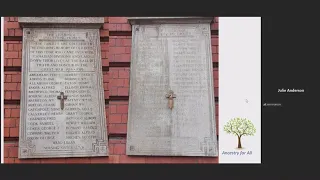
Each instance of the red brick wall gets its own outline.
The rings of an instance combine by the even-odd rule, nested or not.
[[[5,102],[4,111],[4,126],[4,134],[5,142],[4,157],[5,163],[217,163],[219,158],[195,157],[144,157],[126,156],[126,139],[128,115],[129,84],[130,66],[131,40],[131,27],[128,23],[126,17],[105,17],[105,22],[100,31],[101,39],[101,52],[103,71],[103,75],[105,94],[105,98],[108,102],[106,109],[107,125],[109,136],[109,157],[87,158],[62,158],[36,159],[18,160],[18,153],[19,125],[20,109],[21,71],[22,39],[22,30],[19,26],[17,17],[5,17],[4,30],[4,63],[5,69],[4,76],[4,98]],[[211,35],[212,44],[213,60],[217,65],[218,59],[218,35]],[[218,97],[218,68],[214,66],[215,96]],[[211,26],[211,30],[218,31],[218,18],[215,19]],[[216,118],[218,124],[218,103],[216,103]]]

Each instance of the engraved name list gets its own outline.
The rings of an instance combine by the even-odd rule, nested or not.
[[[88,29],[50,29],[24,28],[23,67],[23,80],[22,89],[20,141],[20,158],[62,157],[102,156],[106,156],[108,150],[107,145],[104,103],[102,84],[101,68],[99,35],[98,30]]]
[[[127,153],[130,155],[149,155],[172,156],[217,156],[217,147],[214,105],[213,91],[212,68],[210,36],[210,28],[209,24],[167,24],[162,24],[134,25],[133,40],[133,53],[131,65],[131,77],[129,106],[128,136]]]

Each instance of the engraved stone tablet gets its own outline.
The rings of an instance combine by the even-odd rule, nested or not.
[[[23,28],[23,56],[22,73],[21,108],[19,150],[19,158],[32,158],[106,156],[108,155],[108,148],[103,87],[100,50],[100,42],[99,29],[59,28]]]
[[[216,133],[212,65],[210,25],[210,21],[206,20],[202,21],[197,18],[157,18],[149,19],[143,18],[140,22],[138,18],[133,18],[132,56],[131,63],[130,88],[127,145],[127,155],[147,155],[170,156],[218,156]]]

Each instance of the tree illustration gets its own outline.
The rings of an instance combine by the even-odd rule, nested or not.
[[[230,134],[236,135],[238,138],[238,148],[242,148],[241,141],[241,137],[244,136],[252,136],[255,134],[256,130],[252,122],[249,120],[245,118],[233,118],[235,119],[231,119],[224,127],[224,131]]]

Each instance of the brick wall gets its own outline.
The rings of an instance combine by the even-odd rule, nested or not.
[[[4,71],[4,98],[5,102],[4,109],[4,126],[4,137],[5,141],[4,157],[5,163],[217,163],[219,158],[195,157],[134,157],[125,155],[126,148],[126,136],[128,116],[128,105],[130,65],[131,41],[131,27],[128,23],[126,17],[105,17],[105,22],[103,26],[100,30],[101,40],[101,51],[105,97],[107,101],[106,109],[107,125],[109,136],[109,157],[87,158],[62,158],[36,159],[18,160],[18,153],[19,126],[20,108],[21,72],[22,40],[22,30],[19,26],[17,17],[5,17],[4,30]],[[218,37],[217,33],[218,27],[218,18],[215,19],[211,26],[212,34],[211,38],[212,42],[213,64],[215,91],[215,97],[218,98]],[[218,125],[218,103],[216,100],[216,119]]]

